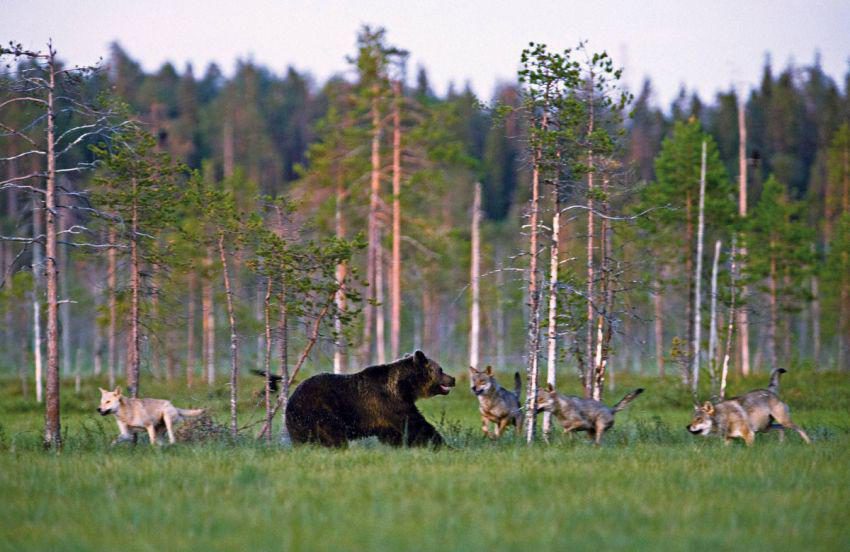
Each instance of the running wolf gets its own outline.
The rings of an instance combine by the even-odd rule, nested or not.
[[[586,431],[598,446],[604,433],[614,425],[614,417],[616,413],[622,410],[633,400],[645,390],[642,388],[638,388],[628,394],[611,408],[598,401],[574,396],[568,396],[558,393],[552,385],[548,384],[546,389],[538,389],[536,408],[537,412],[546,411],[551,413],[556,417],[566,433],[573,431]]]
[[[807,434],[791,420],[788,405],[778,398],[780,376],[787,370],[780,368],[773,371],[767,388],[754,390],[743,395],[712,404],[709,400],[700,406],[695,406],[694,416],[687,429],[693,434],[706,436],[714,433],[722,435],[727,445],[733,438],[742,438],[748,446],[753,444],[756,433],[779,429],[784,437],[784,428],[794,429],[806,443],[811,443]]]

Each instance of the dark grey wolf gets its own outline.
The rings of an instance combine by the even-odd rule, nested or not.
[[[490,437],[489,424],[494,423],[494,436],[498,438],[509,424],[513,425],[518,434],[523,426],[523,413],[520,405],[521,381],[520,375],[517,371],[514,376],[514,388],[513,392],[501,387],[493,375],[492,366],[487,366],[483,372],[471,367],[469,369],[471,390],[478,397],[483,433]]]
[[[604,433],[614,425],[614,417],[616,413],[622,410],[633,400],[645,390],[641,387],[629,393],[613,406],[609,407],[598,401],[575,396],[568,396],[558,393],[552,385],[548,384],[546,389],[539,389],[537,395],[536,412],[546,411],[554,415],[563,428],[565,433],[573,431],[586,431],[598,446]]]

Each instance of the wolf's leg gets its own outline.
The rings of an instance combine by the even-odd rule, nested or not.
[[[133,434],[131,433],[127,424],[116,418],[116,421],[119,428],[119,435],[112,442],[113,446],[114,445],[121,442],[128,441],[133,441]]]
[[[481,428],[485,436],[489,437],[489,422],[487,418],[483,416],[482,417],[482,428]]]
[[[163,417],[167,431],[169,442],[171,444],[175,444],[176,440],[173,431],[173,422],[172,418],[170,414],[166,412]]]
[[[500,437],[502,433],[507,426],[510,420],[510,418],[509,417],[505,417],[500,420],[496,425],[496,438]]]
[[[788,406],[784,403],[780,403],[771,409],[771,415],[783,426],[795,430],[807,444],[812,444],[810,439],[803,429],[798,426],[791,420]]]
[[[146,429],[148,433],[150,441],[152,446],[156,446],[158,444],[157,441],[156,430],[155,425],[151,424],[146,426]]]
[[[595,426],[595,444],[600,446],[602,437],[609,426],[605,421],[601,419],[597,419]]]
[[[748,447],[753,445],[755,437],[755,433],[747,426],[745,426],[745,429],[741,430],[741,435],[745,442]]]

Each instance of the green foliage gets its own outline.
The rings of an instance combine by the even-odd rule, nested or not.
[[[758,283],[763,291],[767,291],[765,280],[771,276],[771,270],[775,271],[777,295],[783,308],[790,310],[798,309],[802,301],[810,297],[805,286],[806,279],[811,273],[814,261],[813,250],[814,233],[802,216],[803,203],[788,200],[786,186],[772,175],[765,183],[761,197],[747,220],[748,238],[751,244],[748,250],[745,279]]]

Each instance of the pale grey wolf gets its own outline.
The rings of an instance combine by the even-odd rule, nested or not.
[[[166,431],[171,444],[175,444],[174,426],[185,418],[198,416],[204,413],[204,409],[183,409],[177,408],[168,400],[146,398],[142,399],[135,399],[123,396],[119,386],[113,392],[100,388],[101,396],[101,401],[97,411],[103,416],[114,414],[119,428],[120,434],[113,443],[133,439],[135,434],[143,431],[147,431],[151,444],[157,445],[157,434]]]
[[[734,438],[742,438],[748,446],[753,444],[756,433],[776,430],[780,430],[780,439],[784,436],[784,428],[794,429],[806,443],[811,443],[807,434],[791,420],[788,405],[778,398],[780,374],[787,372],[780,367],[772,372],[770,382],[767,388],[754,390],[742,395],[713,404],[708,400],[702,406],[695,406],[693,418],[687,429],[693,434],[703,435],[720,434],[727,445]]]
[[[611,408],[598,401],[574,396],[568,396],[558,393],[552,385],[548,383],[547,388],[538,390],[536,412],[546,411],[552,413],[561,425],[565,433],[573,431],[586,431],[598,446],[604,433],[614,425],[614,417],[616,413],[622,410],[633,400],[645,390],[641,387],[629,393]]]
[[[469,369],[471,390],[478,397],[483,433],[490,437],[489,424],[494,423],[494,436],[498,438],[509,424],[513,425],[519,434],[523,424],[523,414],[520,406],[521,378],[517,371],[514,376],[514,390],[510,391],[500,386],[493,374],[491,366],[487,366],[483,372],[471,367]]]

